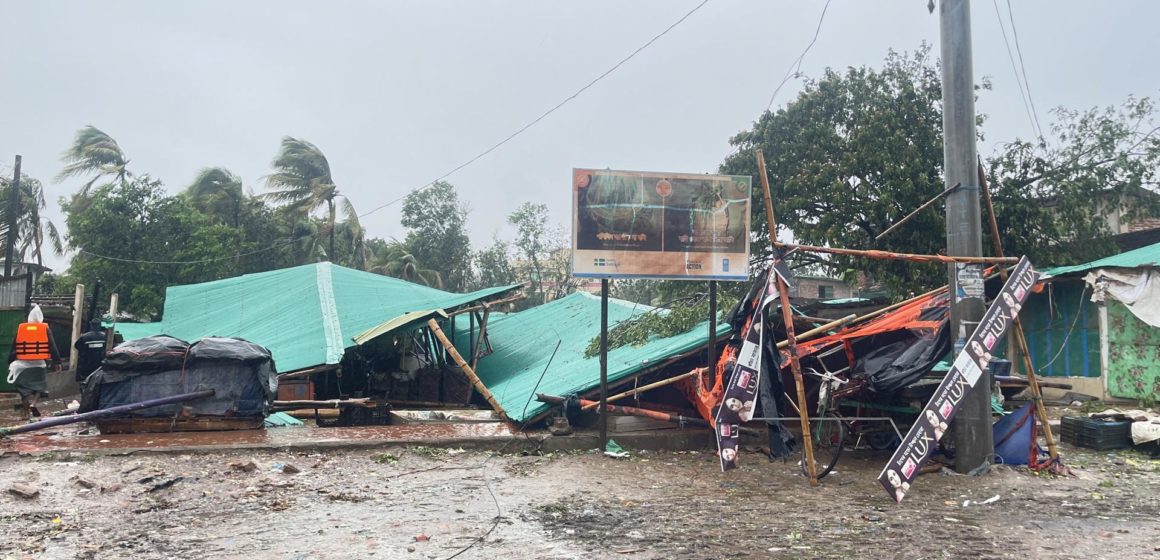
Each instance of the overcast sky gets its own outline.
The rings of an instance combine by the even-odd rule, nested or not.
[[[161,178],[172,193],[186,187],[202,166],[227,166],[257,192],[284,135],[298,136],[317,144],[327,156],[340,189],[363,213],[427,183],[494,144],[568,96],[696,6],[702,0],[545,2],[546,1],[283,2],[73,1],[3,2],[0,12],[0,173],[10,174],[14,154],[24,155],[24,172],[46,182],[52,219],[64,225],[56,199],[75,190],[83,181],[50,182],[61,166],[59,158],[77,129],[89,123],[113,135],[131,159],[130,170]],[[756,120],[788,67],[812,38],[824,1],[713,0],[679,26],[588,91],[511,142],[448,178],[471,209],[468,224],[476,247],[508,232],[504,217],[524,200],[547,203],[556,222],[567,223],[571,167],[585,167],[682,172],[714,172],[730,149],[727,139]],[[1031,92],[1044,128],[1051,108],[1119,104],[1127,95],[1155,96],[1159,88],[1160,2],[1012,1]],[[925,41],[938,45],[938,14],[928,14],[925,0],[882,2],[833,0],[817,41],[801,68],[814,77],[824,68],[879,64],[889,49],[913,50]],[[977,110],[989,114],[981,154],[990,154],[995,142],[1032,135],[992,2],[976,0],[972,7],[976,80],[990,76],[995,90],[982,94]],[[371,235],[402,237],[398,203],[363,219]],[[777,105],[794,98],[802,82],[793,79],[779,93]],[[67,259],[53,257],[49,264],[62,270]],[[998,1],[1009,34],[1006,0]]]

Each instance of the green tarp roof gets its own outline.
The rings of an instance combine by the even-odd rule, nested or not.
[[[1042,272],[1043,276],[1052,277],[1083,272],[1098,268],[1125,268],[1148,267],[1160,267],[1160,243],[1158,243],[1083,264],[1051,268]]]
[[[517,288],[519,285],[485,289],[467,294],[455,294],[376,274],[346,268],[328,263],[318,263],[203,283],[167,288],[162,322],[116,325],[126,340],[158,334],[166,334],[189,341],[209,336],[240,337],[271,349],[278,369],[284,372],[318,365],[339,363],[346,348],[355,346],[354,337],[411,312],[450,309]]]
[[[493,353],[479,359],[477,373],[512,420],[523,421],[547,411],[550,406],[535,400],[535,392],[559,396],[567,396],[584,393],[599,386],[599,357],[586,358],[584,354],[590,340],[599,334],[600,316],[600,298],[580,292],[549,303],[517,313],[490,317],[487,330]],[[684,334],[653,340],[639,347],[625,346],[611,350],[608,357],[608,379],[612,383],[706,344],[709,339],[707,322]],[[619,322],[652,309],[647,306],[610,298],[608,308],[610,329]],[[727,324],[718,324],[718,334],[723,337],[731,330]],[[561,346],[544,373],[558,341]],[[465,344],[469,338],[463,333],[455,338]]]

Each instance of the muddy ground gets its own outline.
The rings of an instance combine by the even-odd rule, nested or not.
[[[895,505],[874,480],[886,456],[851,454],[819,488],[809,488],[793,464],[770,463],[755,452],[745,454],[742,469],[723,476],[710,453],[633,453],[630,459],[613,459],[586,453],[528,456],[420,448],[292,453],[266,452],[117,456],[53,455],[0,458],[0,490],[21,482],[40,492],[29,500],[5,492],[0,499],[0,558],[274,558],[279,559],[398,558],[447,559],[485,534],[484,539],[458,558],[566,559],[571,558],[1021,558],[1143,558],[1160,556],[1160,463],[1133,452],[1092,452],[1065,447],[1074,478],[1052,478],[1002,466],[979,478],[940,474],[921,476],[902,505]],[[999,499],[985,506],[977,503],[995,496]]]

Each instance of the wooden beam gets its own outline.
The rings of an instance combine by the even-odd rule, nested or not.
[[[447,352],[468,378],[476,389],[500,416],[503,420],[510,421],[505,411],[485,385],[447,337],[435,319],[429,319],[428,326]]]
[[[1002,264],[1016,264],[1019,259],[1011,257],[975,257],[898,253],[879,250],[865,250],[838,248],[823,247],[808,245],[774,242],[775,247],[789,249],[795,249],[804,251],[885,260],[899,260],[915,262],[944,263]]]

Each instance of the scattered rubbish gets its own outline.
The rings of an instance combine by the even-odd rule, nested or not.
[[[21,498],[26,499],[35,499],[39,494],[39,489],[29,485],[18,483],[14,483],[8,490],[8,492]]]
[[[86,489],[98,488],[100,485],[90,480],[80,477],[74,477],[74,482],[78,485]]]
[[[231,470],[241,472],[253,472],[257,470],[257,465],[253,461],[243,462],[239,461],[229,462],[228,466]]]
[[[879,515],[873,514],[862,514],[862,519],[871,522],[881,522],[883,518]]]
[[[301,426],[305,425],[302,421],[285,412],[274,412],[265,418],[264,423],[264,427],[268,428],[275,427],[288,427]]]
[[[430,539],[430,537],[422,533],[414,537],[415,542],[428,542]]]
[[[623,449],[620,445],[613,440],[609,438],[603,455],[616,458],[625,458],[629,457],[629,453]]]
[[[982,501],[980,505],[987,505],[998,502],[1000,498],[1000,495],[996,495],[994,496],[983,501]]]
[[[181,476],[177,476],[168,480],[166,480],[152,486],[145,491],[148,493],[153,492],[171,487],[178,482],[179,482],[185,479]]]
[[[953,517],[943,517],[943,520],[948,522],[955,523],[959,523],[962,521],[958,519]]]
[[[272,470],[279,472],[283,474],[297,474],[301,472],[298,468],[290,464],[275,463]]]

